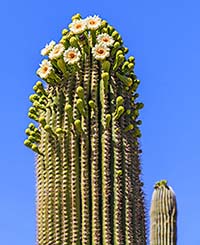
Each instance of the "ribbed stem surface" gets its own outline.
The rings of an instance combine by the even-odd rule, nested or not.
[[[166,181],[161,181],[156,184],[155,187],[152,197],[151,210],[150,212],[151,218],[150,244],[153,245],[176,245],[177,239],[177,207],[175,194],[171,187],[167,186],[167,185]]]
[[[24,143],[38,154],[36,166],[37,190],[37,244],[43,245],[146,245],[144,199],[141,179],[140,152],[138,141],[140,134],[138,122],[139,111],[142,107],[141,103],[136,102],[137,95],[136,90],[139,83],[133,71],[134,61],[133,57],[126,58],[127,49],[123,45],[122,39],[116,30],[96,16],[83,21],[79,21],[80,16],[76,15],[70,26],[70,31],[64,30],[62,39],[58,44],[47,47],[41,52],[50,57],[43,61],[36,73],[48,83],[46,88],[40,80],[34,87],[35,94],[31,95],[30,99],[33,104],[29,111],[29,116],[37,122],[38,128],[31,123],[26,131],[28,138]],[[84,26],[87,21],[87,28]]]

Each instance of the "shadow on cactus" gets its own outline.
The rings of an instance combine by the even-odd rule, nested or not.
[[[62,37],[57,45],[53,40],[40,52],[45,57],[36,73],[47,83],[38,81],[33,88],[35,93],[29,97],[32,104],[29,110],[29,117],[37,122],[30,124],[26,131],[28,138],[23,143],[37,153],[36,171],[37,185],[37,244],[42,245],[58,245],[80,244],[105,245],[113,244],[117,245],[130,244],[146,245],[144,200],[140,175],[140,152],[138,139],[141,135],[139,128],[141,122],[138,118],[139,110],[143,107],[142,103],[137,102],[138,93],[136,93],[139,82],[133,70],[135,60],[132,56],[126,58],[127,48],[123,46],[123,42],[118,32],[104,20],[95,15],[84,19],[78,14],[72,17],[72,22],[69,26],[69,30],[63,29]]]

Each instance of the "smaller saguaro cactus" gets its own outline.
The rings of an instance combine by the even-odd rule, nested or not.
[[[154,192],[153,192],[151,205],[150,216],[151,225],[150,226],[150,245],[176,245],[177,239],[177,208],[176,197],[174,192],[171,187],[167,185],[167,181],[165,180],[160,180],[162,181],[157,182],[154,187]]]

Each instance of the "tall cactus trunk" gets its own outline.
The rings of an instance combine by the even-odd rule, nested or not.
[[[47,87],[43,86],[42,82],[37,82],[33,89],[37,92],[29,97],[33,104],[29,111],[29,117],[38,122],[38,127],[31,123],[26,131],[28,138],[24,143],[37,153],[36,171],[37,183],[37,245],[44,245],[129,245],[133,244],[146,245],[145,221],[144,200],[140,175],[141,170],[139,157],[140,153],[138,139],[141,135],[138,125],[142,122],[137,119],[143,104],[136,101],[138,95],[136,91],[139,83],[133,71],[134,57],[125,58],[128,49],[124,47],[121,37],[115,29],[96,16],[81,19],[80,15],[75,15],[69,27],[70,31],[64,30],[62,39],[58,45],[52,42],[42,50],[42,55],[48,55],[48,60],[44,60],[36,73],[47,82]]]
[[[177,207],[175,194],[171,187],[168,186],[166,180],[156,183],[152,197],[151,209],[150,214],[151,220],[150,241],[150,245],[176,245],[177,241]]]

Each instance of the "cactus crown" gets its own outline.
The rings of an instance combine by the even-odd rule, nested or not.
[[[52,41],[42,49],[41,54],[48,57],[41,62],[37,73],[48,85],[44,86],[42,82],[38,81],[33,88],[36,93],[30,96],[31,105],[28,116],[37,122],[37,126],[31,122],[26,130],[27,138],[23,143],[37,153],[36,173],[37,181],[37,244],[57,244],[61,245],[74,244],[108,244],[146,244],[144,200],[140,175],[140,152],[138,139],[141,135],[139,128],[141,122],[138,118],[139,110],[143,107],[142,103],[137,102],[138,93],[135,93],[140,82],[133,71],[136,59],[132,56],[126,58],[127,48],[123,46],[122,38],[116,30],[105,21],[96,16],[89,17],[83,19],[77,14],[72,17],[72,22],[69,26],[69,30],[65,29],[62,32],[62,37],[58,44]]]

